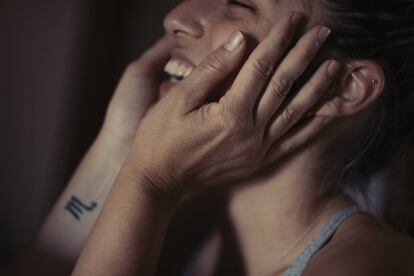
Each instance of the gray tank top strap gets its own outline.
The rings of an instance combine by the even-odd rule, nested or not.
[[[308,245],[302,253],[296,258],[283,275],[286,276],[300,276],[303,272],[313,256],[322,248],[327,241],[331,238],[338,228],[344,221],[348,217],[360,209],[356,206],[345,208],[336,213],[328,222],[319,233]]]

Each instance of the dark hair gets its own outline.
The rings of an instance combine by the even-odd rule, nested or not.
[[[372,108],[370,116],[356,125],[350,146],[346,150],[341,162],[342,175],[350,176],[357,175],[370,175],[381,170],[392,167],[399,159],[406,146],[413,123],[414,67],[414,1],[400,0],[320,0],[324,11],[322,21],[333,30],[329,47],[333,56],[346,62],[351,59],[368,59],[376,62],[384,69],[386,83],[384,91]],[[404,223],[399,218],[405,206],[400,206],[397,210],[392,206],[388,206],[388,210],[392,210],[393,214],[387,214],[388,221],[397,228],[404,227],[407,221],[407,212],[404,212]],[[410,186],[396,183],[392,183],[392,189],[404,188],[414,190]],[[402,201],[390,198],[389,204]],[[407,193],[390,193],[400,196]],[[389,173],[388,176],[395,176],[395,173]],[[408,177],[399,177],[407,181]],[[408,216],[412,216],[412,212]]]

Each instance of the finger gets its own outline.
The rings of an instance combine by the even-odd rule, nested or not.
[[[323,26],[319,26],[314,28],[304,35],[283,61],[276,71],[265,91],[259,100],[257,105],[256,122],[260,125],[266,125],[281,105],[290,91],[295,81],[303,74],[318,52],[323,44],[329,36],[331,31],[327,28]]]
[[[317,136],[326,126],[332,119],[328,117],[314,117],[305,127],[301,128],[293,134],[286,135],[282,140],[274,143],[270,148],[266,154],[263,161],[263,166],[266,166],[273,162],[278,160],[284,156],[291,153],[299,148],[303,146],[313,138]]]
[[[294,12],[282,18],[280,22],[270,31],[268,35],[251,54],[233,83],[232,88],[225,94],[234,102],[250,110],[253,110],[257,98],[268,81],[268,79],[276,65],[284,54],[291,43],[296,29],[299,27],[303,17],[301,14]]]
[[[236,31],[226,43],[213,52],[206,58],[202,62],[200,65],[195,68],[191,74],[187,77],[178,85],[173,89],[179,94],[181,94],[184,101],[184,112],[189,112],[205,104],[210,93],[231,73],[235,70],[242,60],[243,52],[245,48],[245,41],[244,36],[240,31]]]
[[[329,89],[338,76],[342,67],[342,66],[338,61],[332,60],[324,63],[299,92],[297,96],[289,103],[285,109],[281,111],[269,125],[265,139],[272,143],[281,137],[307,113]]]
[[[130,65],[128,69],[136,75],[151,76],[159,75],[163,70],[166,63],[170,57],[170,51],[174,45],[174,40],[170,36],[166,35],[161,38],[152,46],[138,59],[132,63]]]

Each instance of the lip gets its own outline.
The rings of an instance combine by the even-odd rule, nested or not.
[[[172,50],[170,53],[171,58],[180,60],[181,61],[185,63],[190,66],[195,67],[197,66],[188,58],[188,57],[177,50]]]
[[[192,67],[196,67],[196,65],[185,55],[178,50],[176,49],[172,49],[174,50],[170,51],[170,59],[176,59],[185,64]],[[160,86],[160,90],[159,92],[161,97],[165,96],[176,84],[167,79],[168,80],[163,81],[161,85]]]

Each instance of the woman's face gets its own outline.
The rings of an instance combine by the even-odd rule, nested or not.
[[[239,30],[243,32],[247,38],[250,51],[265,37],[272,27],[282,16],[291,11],[298,11],[309,15],[309,11],[304,0],[190,0],[184,0],[164,18],[164,26],[168,34],[172,35],[175,39],[176,44],[171,53],[171,59],[166,67],[166,71],[172,78],[170,79],[173,83],[189,74],[194,66],[199,64],[206,56],[225,42],[235,30]],[[171,83],[167,87],[172,87]],[[164,90],[169,90],[164,87]]]

